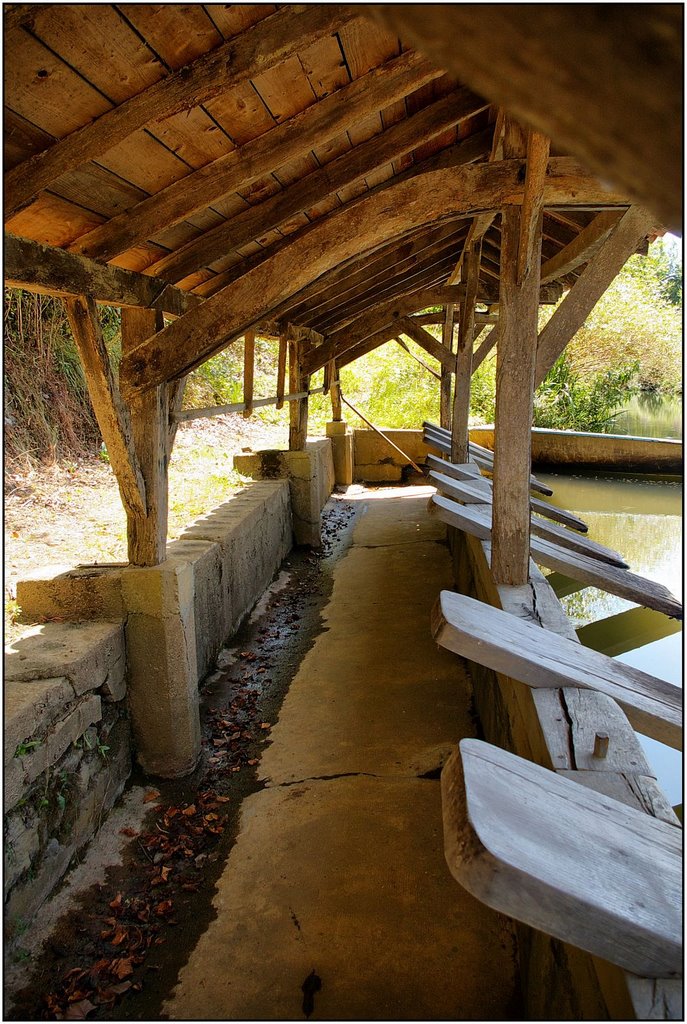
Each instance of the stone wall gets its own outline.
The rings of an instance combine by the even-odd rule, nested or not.
[[[99,828],[101,820],[121,793],[131,770],[130,733],[126,702],[124,623],[50,623],[34,626],[5,652],[4,858],[5,920],[9,939],[20,933],[66,872],[72,859]]]
[[[405,458],[374,431],[367,429],[355,429],[354,434],[354,464],[353,471],[354,479],[370,483],[397,483],[402,481],[404,472],[410,465],[409,459]],[[425,461],[427,454],[435,450],[426,445],[422,438],[422,430],[408,429],[386,430],[382,432],[416,463],[421,466]]]

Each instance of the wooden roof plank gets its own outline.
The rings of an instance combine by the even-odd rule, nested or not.
[[[109,149],[143,126],[178,111],[201,103],[236,83],[246,80],[283,61],[319,38],[330,34],[355,14],[340,6],[313,5],[302,7],[287,7],[249,29],[234,40],[225,43],[151,86],[118,106],[101,114],[95,121],[77,129],[43,153],[37,154],[5,176],[6,215],[16,212],[54,179]]]
[[[409,52],[394,61],[375,69],[366,76],[316,104],[249,143],[187,176],[181,181],[146,200],[122,216],[109,222],[103,230],[82,238],[76,249],[93,258],[108,259],[136,242],[152,236],[160,229],[212,204],[241,187],[246,187],[298,155],[309,152],[318,140],[337,136],[367,111],[395,96],[403,95],[422,81],[437,74],[422,56]]]

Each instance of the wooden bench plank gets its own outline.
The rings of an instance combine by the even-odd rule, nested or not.
[[[440,451],[450,456],[450,441],[446,441],[445,437],[425,427],[423,437],[425,443],[437,448]],[[493,460],[489,461],[479,451],[473,450],[472,442],[470,442],[470,457],[478,466],[487,470],[488,472],[493,473]],[[552,495],[553,491],[546,485],[537,480],[535,476],[531,474],[530,481],[530,488],[546,495]]]
[[[470,481],[475,487],[484,482],[488,487],[491,483],[490,478],[482,476],[479,466],[473,463],[454,464],[434,455],[429,454],[426,459],[428,466],[433,469],[455,479]],[[588,533],[588,527],[586,523],[573,513],[536,498],[530,496],[530,506],[532,510],[545,517],[565,525],[582,533]]]
[[[446,764],[441,777],[446,860],[453,876],[480,901],[533,927],[638,974],[653,977],[678,977],[682,970],[682,893],[681,830],[478,739],[464,739]]]
[[[636,730],[676,749],[682,749],[682,690],[675,685],[589,649],[574,641],[464,595],[442,590],[432,614],[432,632],[437,643],[459,655],[534,688],[579,687],[594,689],[616,700]]]
[[[531,512],[531,533],[545,540],[550,540],[572,550],[621,568],[629,568],[619,553],[586,537],[571,532],[563,526],[548,522]],[[447,475],[431,470],[429,476],[429,481],[444,495],[466,504],[492,504],[492,490],[489,482],[480,480],[474,482],[451,480]]]
[[[590,586],[594,586],[638,604],[660,611],[669,616],[681,619],[683,614],[682,603],[663,585],[612,565],[603,564],[585,555],[565,549],[555,543],[533,536],[530,541],[530,553],[535,562],[555,570],[568,577],[579,580]],[[484,540],[491,540],[491,513],[488,506],[470,507],[463,506],[450,499],[435,495],[430,500],[441,520]]]

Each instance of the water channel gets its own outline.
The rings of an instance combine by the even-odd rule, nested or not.
[[[678,597],[682,594],[682,481],[642,477],[604,477],[597,475],[563,475],[538,472],[537,476],[554,489],[553,502],[579,514],[589,527],[589,537],[620,552],[634,572],[664,584]],[[676,684],[682,685],[682,631],[679,623],[658,612],[638,607],[623,599],[591,587],[580,590],[575,582],[553,573],[551,581],[582,642],[587,646]],[[673,805],[682,804],[682,754],[640,734],[640,741],[664,791]]]
[[[681,439],[683,435],[682,426],[682,401],[680,397],[667,397],[648,392],[643,392],[632,397],[615,417],[611,432],[636,436]]]

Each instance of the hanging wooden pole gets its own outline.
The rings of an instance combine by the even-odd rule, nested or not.
[[[255,343],[255,331],[247,331],[244,336],[244,406],[243,417],[248,418],[252,415],[253,409],[254,375]]]
[[[440,425],[446,429],[451,429],[451,371],[442,365],[440,373]],[[454,304],[448,303],[445,308],[444,319],[442,327],[442,343],[450,353],[453,349]]]
[[[548,139],[533,131],[524,141],[521,127],[514,124],[506,133],[504,157],[513,157],[528,153],[523,208],[507,207],[502,212],[499,332],[497,351],[492,543],[492,573],[496,584],[524,585],[529,579],[531,438],[541,260],[542,201],[549,145]]]
[[[451,461],[455,463],[467,463],[469,450],[468,430],[472,365],[472,353],[475,331],[474,313],[478,287],[482,241],[480,237],[471,246],[464,260],[463,266],[466,282],[465,292],[461,300],[456,361],[453,408],[452,414]]]
[[[131,401],[130,408],[132,439],[145,484],[146,506],[144,515],[127,509],[128,560],[135,565],[156,565],[165,560],[168,520],[169,401],[169,387],[163,383]],[[122,308],[122,353],[128,352],[163,327],[163,314],[154,310],[138,308]]]

